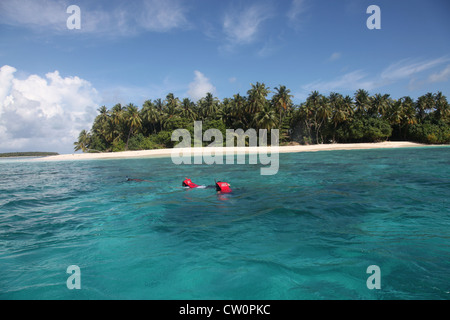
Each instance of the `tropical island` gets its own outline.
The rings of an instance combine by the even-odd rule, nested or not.
[[[280,129],[280,146],[293,144],[308,145],[366,143],[389,141],[407,141],[426,144],[450,144],[450,105],[442,92],[424,94],[415,100],[408,96],[397,99],[391,98],[389,94],[377,94],[371,95],[364,89],[357,90],[353,97],[333,92],[328,95],[323,95],[316,91],[311,92],[304,103],[295,105],[292,101],[291,91],[282,85],[275,87],[273,92],[263,83],[252,84],[246,95],[236,94],[231,98],[220,100],[209,93],[196,102],[186,98],[181,100],[170,93],[164,99],[146,100],[140,108],[131,103],[125,106],[118,104],[109,109],[105,106],[101,106],[90,130],[82,130],[74,146],[74,151],[92,152],[113,152],[172,148],[176,142],[171,140],[172,132],[177,129],[186,129],[192,133],[194,129],[194,121],[203,121],[203,131],[213,128],[218,129],[225,135],[226,129],[268,129]]]
[[[7,153],[0,153],[0,158],[19,157],[38,157],[55,156],[60,154],[56,152],[9,152]]]

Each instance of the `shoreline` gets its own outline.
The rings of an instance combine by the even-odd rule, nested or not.
[[[171,157],[172,154],[181,155],[191,153],[191,155],[204,155],[204,154],[220,156],[221,151],[223,155],[232,154],[246,154],[263,152],[264,153],[276,152],[281,153],[313,152],[320,151],[347,150],[354,150],[396,148],[426,147],[439,146],[449,146],[447,145],[429,145],[404,141],[393,142],[368,143],[331,144],[309,145],[283,146],[275,147],[232,147],[234,148],[220,147],[188,148],[154,149],[152,150],[128,151],[103,153],[93,153],[65,154],[45,157],[31,160],[32,161],[61,161],[84,160],[124,159],[129,158],[152,158]]]

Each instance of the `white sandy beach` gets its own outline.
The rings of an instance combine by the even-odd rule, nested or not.
[[[385,148],[397,148],[420,147],[429,146],[423,144],[408,142],[382,142],[378,143],[363,143],[341,144],[302,145],[273,147],[249,147],[219,148],[215,147],[197,148],[185,148],[163,149],[135,151],[131,151],[104,153],[86,153],[66,154],[35,159],[34,161],[59,161],[107,159],[136,158],[170,157],[175,152],[176,154],[185,155],[190,151],[192,155],[203,154],[219,155],[218,152],[222,152],[224,155],[232,153],[237,154],[245,153],[272,152],[286,153],[299,152],[314,152],[319,151],[342,150],[372,149]]]

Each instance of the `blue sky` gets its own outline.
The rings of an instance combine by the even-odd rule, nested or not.
[[[216,0],[148,0],[123,1],[81,0],[1,0],[0,9],[0,151],[44,150],[65,153],[72,152],[72,144],[81,129],[89,129],[98,107],[105,104],[109,109],[116,103],[133,103],[139,106],[147,99],[164,98],[170,91],[180,98],[189,97],[195,101],[209,91],[221,99],[237,93],[245,95],[251,83],[263,82],[272,89],[282,84],[291,90],[295,103],[302,103],[313,89],[327,95],[332,91],[352,95],[360,87],[372,93],[389,93],[394,99],[407,95],[416,98],[424,93],[441,91],[448,96],[450,85],[450,2],[443,0],[420,1],[416,0],[387,1],[383,0],[244,0],[240,1]],[[365,23],[371,15],[365,12],[370,5],[378,5],[381,10],[381,29],[369,30]],[[77,5],[81,11],[81,29],[69,30],[66,23],[71,14],[65,11],[71,5]]]

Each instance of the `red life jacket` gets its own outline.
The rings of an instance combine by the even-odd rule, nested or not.
[[[216,190],[221,192],[224,193],[231,193],[232,191],[229,186],[231,185],[225,182],[217,182],[216,185]]]
[[[183,186],[191,188],[195,188],[199,186],[197,185],[190,180],[192,179],[187,179],[187,178],[183,181],[182,186]]]

